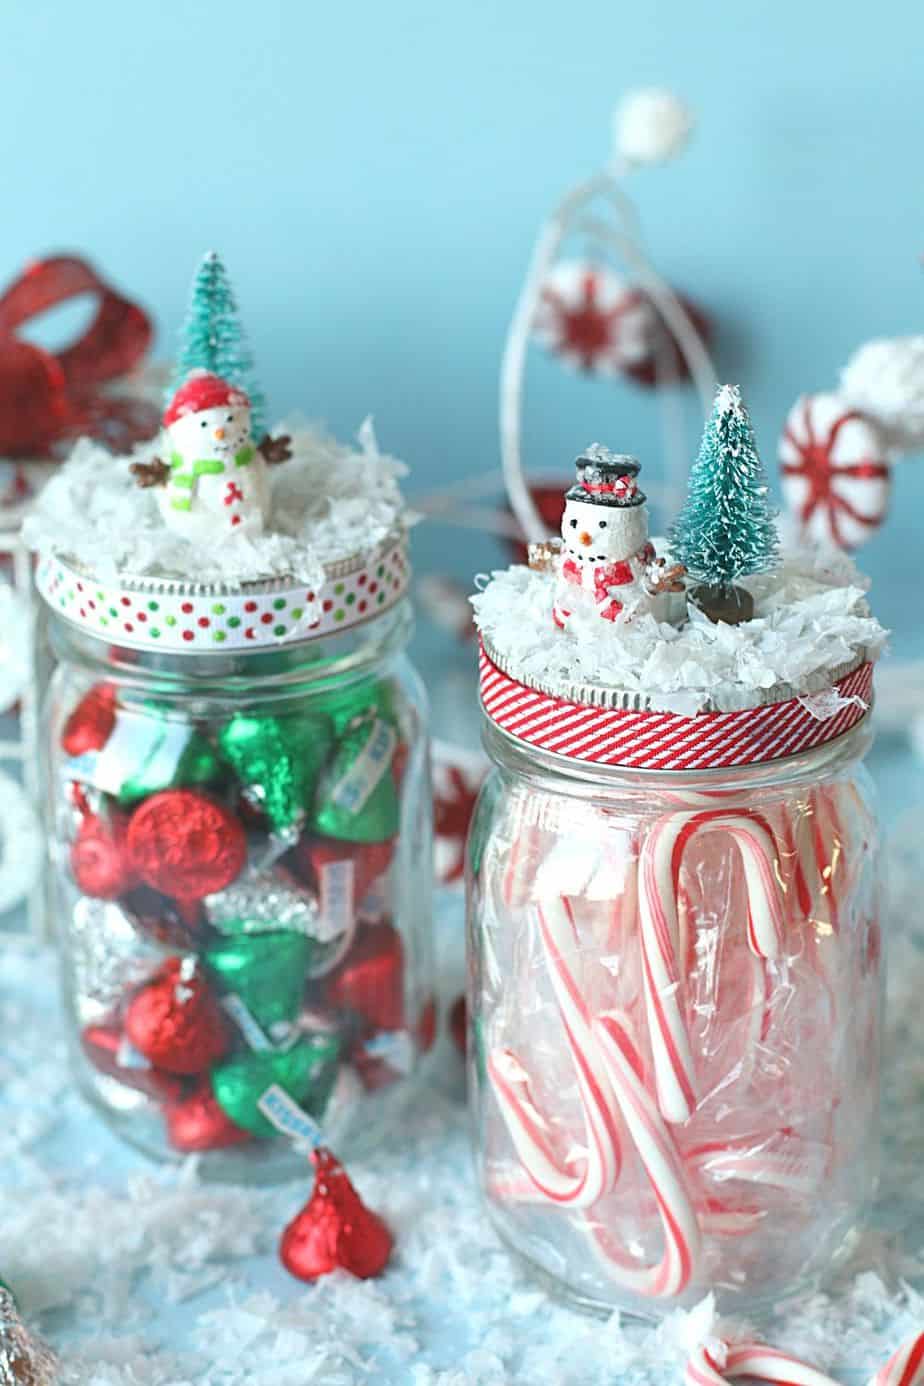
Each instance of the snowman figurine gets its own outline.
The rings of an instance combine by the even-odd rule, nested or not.
[[[175,393],[163,416],[164,435],[170,449],[169,465],[157,457],[148,463],[134,463],[130,469],[141,487],[156,487],[159,508],[167,526],[195,542],[211,542],[233,532],[261,534],[269,512],[269,485],[266,466],[286,460],[291,455],[288,437],[264,438],[257,447],[251,442],[250,401],[245,392],[212,373],[194,369]]]
[[[559,560],[559,576],[553,610],[555,625],[562,630],[577,606],[595,610],[600,617],[612,623],[624,616],[649,612],[661,620],[671,620],[670,593],[682,591],[682,565],[667,566],[659,559],[649,538],[646,499],[636,480],[641,465],[632,457],[614,454],[600,444],[594,444],[576,461],[577,481],[567,492],[561,527],[562,543]]]

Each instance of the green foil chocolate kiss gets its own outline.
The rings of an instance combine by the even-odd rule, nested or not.
[[[389,840],[397,834],[400,820],[399,796],[392,772],[392,763],[398,740],[395,728],[372,708],[352,720],[339,739],[334,753],[321,779],[315,808],[314,827],[326,836],[352,842],[377,843]]]
[[[274,1085],[278,1085],[316,1121],[322,1118],[336,1079],[340,1042],[336,1034],[324,1033],[301,1038],[292,1048],[282,1051],[259,1051],[240,1055],[215,1067],[211,1075],[213,1094],[224,1113],[237,1125],[262,1138],[272,1137],[277,1132],[259,1108],[260,1097]]]
[[[255,792],[273,827],[281,831],[300,822],[313,806],[318,779],[333,742],[333,727],[326,715],[274,717],[237,714],[221,730],[218,738],[221,752],[243,785]]]
[[[392,692],[388,684],[383,681],[368,677],[361,677],[345,685],[339,684],[327,690],[320,691],[313,697],[312,704],[314,712],[321,712],[330,718],[335,734],[338,738],[356,718],[365,713],[376,712],[390,722],[394,721]]]
[[[210,945],[203,954],[206,965],[223,992],[238,995],[264,1031],[281,1022],[291,1022],[298,1014],[308,973],[315,955],[322,945],[302,934],[286,931],[273,933],[243,934],[226,937]]]

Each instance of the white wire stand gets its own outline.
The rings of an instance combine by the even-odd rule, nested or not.
[[[549,537],[524,475],[522,452],[522,424],[528,351],[545,281],[565,241],[573,234],[581,234],[629,269],[634,284],[647,293],[663,324],[676,343],[698,392],[704,419],[711,413],[717,375],[705,341],[680,299],[654,269],[643,248],[639,223],[633,204],[620,183],[629,166],[622,164],[589,178],[567,193],[541,228],[508,331],[500,375],[500,443],[503,476],[510,505],[526,538],[532,542]],[[669,466],[665,499],[672,510],[689,462],[684,454],[682,418],[678,423],[672,391],[667,389],[670,341],[666,338],[656,357],[656,391],[662,412],[666,456],[679,457],[680,467]],[[646,491],[653,491],[646,477]]]

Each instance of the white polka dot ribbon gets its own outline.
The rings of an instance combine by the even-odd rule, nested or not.
[[[405,595],[411,577],[404,534],[385,542],[374,554],[330,568],[322,585],[314,589],[288,578],[239,584],[203,584],[154,578],[129,578],[113,583],[82,574],[57,556],[40,557],[36,577],[38,591],[57,616],[108,643],[152,651],[211,653],[271,647],[311,640],[346,630],[385,613]]]

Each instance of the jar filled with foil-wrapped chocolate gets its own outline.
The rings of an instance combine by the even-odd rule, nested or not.
[[[377,1136],[400,1109],[435,1025],[430,935],[431,807],[424,698],[405,651],[410,625],[406,536],[399,530],[356,559],[329,565],[317,590],[281,577],[235,584],[92,573],[57,554],[40,559],[38,575],[58,662],[48,708],[50,820],[67,1003],[76,1071],[83,1091],[126,1139],[159,1157],[202,1153],[212,1173],[254,1178],[285,1171],[299,1142],[332,1144],[340,1153]]]

